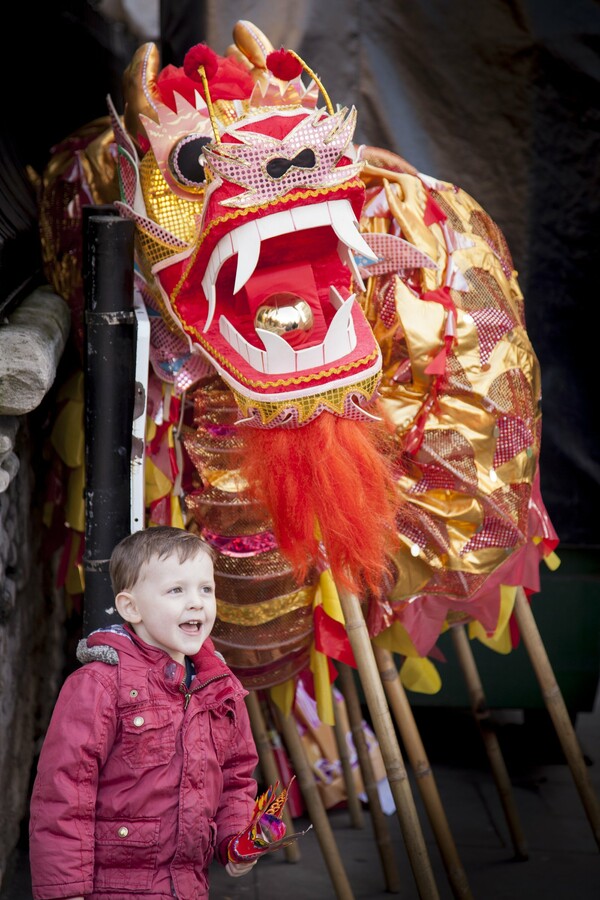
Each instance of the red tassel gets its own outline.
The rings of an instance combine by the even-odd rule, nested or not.
[[[425,374],[432,375],[441,375],[445,374],[447,355],[446,345],[441,349],[425,368]]]
[[[424,214],[424,224],[428,227],[436,223],[442,223],[446,221],[447,217],[445,213],[441,209],[431,196],[428,193]]]
[[[357,667],[353,651],[344,626],[339,622],[330,617],[321,606],[317,606],[313,612],[315,648],[330,658],[340,661],[356,669]]]
[[[218,68],[218,58],[215,52],[205,44],[200,43],[192,47],[186,54],[183,65],[185,74],[191,79],[200,82],[202,80],[198,70],[202,65],[206,77],[208,81],[216,75]]]
[[[291,53],[282,47],[280,50],[273,51],[267,55],[266,62],[267,67],[275,77],[283,81],[290,81],[300,75],[303,69],[301,62]]]

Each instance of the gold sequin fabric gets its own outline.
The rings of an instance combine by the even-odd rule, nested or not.
[[[217,617],[212,635],[213,640],[245,687],[255,689],[271,687],[295,676],[308,664],[313,635],[312,607],[316,588],[314,576],[305,584],[298,583],[289,563],[279,550],[271,533],[271,520],[267,512],[251,495],[238,470],[243,447],[243,432],[235,426],[239,413],[233,394],[219,377],[211,377],[197,385],[190,398],[193,409],[193,425],[184,435],[184,444],[196,474],[195,488],[186,495],[186,504],[200,533],[216,549],[215,576],[217,603]]]
[[[396,557],[396,580],[391,603],[401,621],[408,604],[435,597],[447,607],[447,621],[453,621],[477,591],[481,593],[489,576],[532,538],[529,511],[538,463],[541,433],[539,364],[526,331],[523,299],[508,248],[500,229],[469,195],[453,185],[405,173],[392,182],[372,168],[367,191],[367,211],[370,198],[377,198],[377,217],[364,215],[360,227],[365,231],[384,231],[407,239],[435,259],[439,268],[368,278],[365,295],[369,317],[382,349],[385,370],[381,385],[382,405],[395,431],[394,465],[403,505],[397,522],[401,545]]]

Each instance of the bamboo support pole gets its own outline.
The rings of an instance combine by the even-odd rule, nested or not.
[[[357,829],[362,829],[364,825],[364,816],[356,785],[351,762],[348,744],[343,724],[340,717],[339,705],[334,699],[334,729],[339,756],[342,767],[346,789],[348,809],[352,826]]]
[[[354,594],[338,586],[338,591],[346,625],[346,629],[356,662],[374,730],[378,740],[395,804],[402,834],[419,895],[420,900],[438,900],[439,896],[407,774],[375,660],[368,632],[358,597]]]
[[[519,630],[540,686],[544,701],[553,723],[594,835],[596,842],[600,848],[600,806],[588,773],[584,758],[559,687],[556,680],[536,623],[527,598],[522,588],[518,588],[514,610]]]
[[[305,755],[297,728],[296,722],[292,714],[285,717],[276,710],[275,713],[280,730],[291,758],[306,805],[310,820],[315,830],[324,860],[330,876],[337,900],[354,900],[353,893],[322,801],[312,772]]]
[[[352,669],[339,661],[337,665],[340,688],[346,704],[352,734],[359,761],[377,846],[385,878],[386,890],[391,893],[400,893],[400,877],[396,861],[389,828],[381,806],[377,784],[362,723],[363,719],[360,703],[354,680]]]
[[[458,625],[451,629],[453,642],[460,666],[465,679],[470,699],[471,709],[482,738],[492,774],[507,823],[516,857],[519,861],[528,859],[528,852],[525,838],[513,794],[510,780],[496,732],[495,732],[472,650],[464,626]]]
[[[400,733],[409,760],[414,772],[424,805],[432,827],[448,877],[453,896],[458,900],[472,900],[472,895],[465,872],[458,854],[423,743],[420,736],[411,708],[391,653],[373,644],[374,653],[386,695]]]
[[[267,784],[274,786],[280,779],[279,773],[273,752],[272,746],[261,708],[258,696],[254,691],[250,691],[246,698],[246,704],[257,749],[262,772]],[[294,864],[299,861],[301,857],[300,849],[296,841],[284,848],[284,854],[287,861]],[[286,828],[286,833],[291,834],[294,830],[293,822],[287,805],[283,809],[282,818]]]

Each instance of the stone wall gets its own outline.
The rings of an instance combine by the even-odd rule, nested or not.
[[[36,289],[0,326],[0,734],[8,738],[0,741],[0,796],[2,800],[0,819],[0,887],[12,852],[18,842],[22,823],[26,819],[32,768],[62,677],[63,655],[62,625],[65,610],[62,596],[55,590],[51,567],[41,561],[41,519],[43,491],[35,465],[41,438],[34,414],[54,383],[59,362],[66,345],[70,324],[70,312],[64,301],[47,288]]]

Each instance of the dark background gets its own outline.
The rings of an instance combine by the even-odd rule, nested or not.
[[[0,152],[0,260],[17,259],[9,247],[20,245],[23,265],[35,264],[35,249],[21,236],[34,215],[28,198],[16,217],[20,164],[41,172],[54,143],[82,124],[105,114],[108,92],[121,112],[121,75],[137,45],[153,38],[161,48],[162,64],[180,64],[187,48],[202,39],[224,54],[236,19],[250,19],[278,46],[293,46],[319,75],[334,103],[357,105],[359,116],[356,140],[393,149],[425,173],[455,183],[474,196],[506,233],[525,297],[528,330],[541,364],[543,392],[542,494],[563,546],[596,547],[600,542],[600,466],[596,362],[600,354],[597,266],[600,231],[600,4],[594,0],[485,0],[362,3],[357,0],[266,2],[164,0],[157,8],[158,35],[147,35],[113,4],[76,0],[32,7],[22,3],[11,10],[12,25],[3,28],[1,64],[3,76]]]

